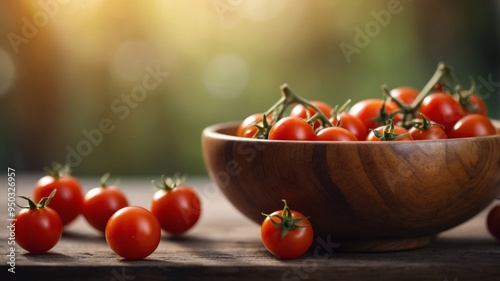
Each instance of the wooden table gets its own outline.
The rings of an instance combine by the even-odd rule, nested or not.
[[[416,250],[384,253],[340,253],[331,245],[325,246],[315,255],[313,251],[298,259],[286,261],[276,259],[264,248],[260,240],[259,226],[242,216],[207,178],[194,178],[187,182],[197,189],[203,202],[203,213],[197,225],[184,238],[172,239],[165,235],[156,251],[146,259],[138,261],[127,261],[120,258],[111,251],[102,235],[90,227],[82,217],[69,225],[59,243],[48,254],[32,255],[17,246],[15,274],[9,273],[5,260],[9,245],[5,239],[8,235],[6,206],[8,197],[4,188],[0,205],[4,226],[0,228],[2,261],[0,280],[26,280],[27,276],[39,276],[38,280],[166,280],[170,279],[191,280],[347,280],[433,280],[437,281],[474,280],[500,280],[500,243],[491,238],[485,227],[485,212],[460,226],[441,234],[431,246]],[[122,178],[120,185],[133,205],[148,207],[154,191],[150,183],[153,177],[138,178]],[[40,175],[25,175],[21,173],[16,176],[17,195],[31,195],[33,185]],[[83,178],[81,181],[85,192],[97,184],[98,178]],[[1,178],[2,186],[6,186],[7,180],[5,176]]]

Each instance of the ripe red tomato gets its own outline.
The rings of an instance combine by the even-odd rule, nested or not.
[[[55,193],[55,189],[48,197],[42,198],[38,204],[33,203],[28,197],[19,196],[29,201],[29,208],[24,208],[16,215],[15,232],[16,243],[22,248],[32,253],[45,253],[54,247],[60,239],[62,232],[62,222],[60,216],[51,208],[47,206]]]
[[[307,251],[312,243],[313,239],[313,228],[309,221],[304,215],[297,211],[289,209],[285,200],[284,199],[285,206],[283,210],[276,211],[271,214],[266,216],[261,226],[261,238],[263,243],[267,250],[278,258],[287,259],[291,259],[299,257]]]
[[[341,113],[336,120],[329,119],[334,126],[339,126],[345,129],[346,129],[355,135],[358,140],[363,141],[365,140],[368,133],[368,130],[362,121],[358,118],[357,117],[347,113]],[[340,120],[340,124],[338,124],[338,120]]]
[[[106,185],[106,181],[110,174],[105,174],[101,179],[101,186],[92,189],[87,192],[84,199],[83,208],[83,214],[88,223],[96,229],[102,232],[106,230],[106,225],[109,219],[115,212],[124,207],[128,206],[128,202],[125,196],[119,188],[115,186],[110,186]]]
[[[273,140],[314,140],[316,136],[314,131],[311,125],[304,119],[299,117],[293,116],[289,116],[280,119],[270,130],[269,134],[268,139]]]
[[[413,127],[408,130],[410,134],[414,140],[432,140],[443,139],[447,139],[448,137],[446,133],[442,127],[438,125],[433,125],[428,128],[424,128],[420,129],[415,127]]]
[[[453,127],[448,134],[450,138],[459,138],[472,137],[492,135],[496,135],[496,129],[488,117],[480,114],[469,114],[458,121]]]
[[[496,238],[498,240],[500,240],[500,205],[495,205],[488,213],[486,223],[487,223],[487,227],[492,236]]]
[[[349,111],[349,115],[350,114],[360,119],[368,130],[373,129],[383,124],[374,119],[380,118],[380,112],[384,104],[384,100],[380,99],[365,99],[354,104]],[[392,113],[399,108],[396,103],[392,102],[385,102],[385,109],[388,114]],[[401,117],[399,116],[394,116],[393,121],[395,123],[399,122]]]
[[[237,130],[237,136],[242,137],[246,137],[250,138],[254,137],[257,132],[258,132],[258,128],[255,125],[263,126],[262,120],[264,113],[256,113],[252,115],[251,115],[244,119],[242,123],[239,126]],[[272,119],[272,115],[270,114],[271,115],[267,115],[266,119],[269,125]]]
[[[311,101],[310,103],[315,106],[325,115],[327,119],[331,118],[332,107],[328,104],[322,101]],[[302,105],[301,104],[297,104],[292,110],[290,113],[290,116],[296,116],[305,119],[308,117],[306,108]],[[308,107],[309,113],[309,117],[312,117],[316,112],[312,107]],[[314,125],[314,129],[318,129],[321,125],[320,121],[315,121]]]
[[[341,127],[329,127],[322,129],[317,133],[316,140],[321,141],[356,141],[358,140],[356,136],[351,132]]]
[[[392,89],[390,92],[391,96],[395,98],[408,105],[410,105],[416,99],[419,94],[419,91],[412,87],[403,86]]]
[[[463,106],[464,109],[467,115],[468,114],[475,113],[480,114],[486,116],[488,115],[487,108],[487,107],[483,99],[476,94],[475,93],[471,94],[463,90],[462,94],[462,98],[465,99],[465,106]],[[455,99],[458,102],[461,98],[457,96]]]
[[[186,185],[182,185],[182,179],[166,179],[162,176],[162,185],[154,185],[159,189],[154,195],[151,206],[151,212],[155,215],[159,222],[162,229],[167,232],[173,235],[181,235],[195,225],[199,218],[201,213],[201,206],[199,197],[193,189]]]
[[[413,139],[411,135],[409,134],[408,130],[402,127],[394,125],[394,129],[390,129],[390,125],[386,125],[384,126],[380,126],[373,130],[371,130],[366,139],[368,141],[412,141]],[[375,131],[378,132],[379,133],[375,133]],[[382,137],[378,137],[378,135]]]
[[[444,93],[432,93],[425,98],[422,103],[420,107],[420,112],[430,119],[436,123],[443,125],[446,132],[449,132],[455,123],[465,115],[465,113],[463,109],[457,101],[453,99],[451,95]]]
[[[107,224],[105,232],[106,241],[111,249],[120,256],[126,259],[136,260],[145,258],[154,252],[158,246],[161,238],[161,231],[159,222],[151,212],[141,207],[135,206],[128,206],[119,210],[111,216]]]
[[[34,201],[39,201],[44,197],[48,197],[53,190],[57,188],[57,195],[51,201],[51,208],[58,213],[62,221],[63,225],[66,225],[74,220],[82,212],[83,200],[84,196],[83,195],[81,186],[77,179],[71,176],[69,170],[69,166],[62,166],[59,164],[55,163],[51,169],[47,169],[47,176],[42,177],[36,184],[33,193],[33,197]]]

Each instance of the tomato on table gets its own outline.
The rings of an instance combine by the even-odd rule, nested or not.
[[[299,117],[293,116],[288,116],[283,118],[282,118],[270,129],[268,139],[273,140],[315,140],[316,136],[312,126],[304,119]]]
[[[151,205],[151,212],[155,215],[159,222],[161,227],[164,231],[173,235],[181,235],[195,225],[201,214],[201,205],[200,200],[196,192],[189,186],[182,183],[184,179],[178,176],[174,177],[173,179],[162,176],[161,179],[161,184],[156,184],[153,180],[153,183],[158,189],[154,195]]]
[[[100,179],[100,187],[96,187],[88,191],[84,197],[83,210],[83,214],[88,223],[97,230],[104,232],[106,228],[106,225],[109,219],[115,212],[124,207],[128,206],[128,202],[122,191],[116,186],[109,186],[105,183],[109,177],[109,173],[107,173]]]
[[[58,213],[48,206],[49,202],[53,199],[57,190],[53,190],[48,197],[44,197],[36,204],[28,198],[23,196],[18,196],[27,200],[30,206],[21,208],[23,209],[15,216],[15,233],[16,243],[22,248],[34,254],[45,253],[54,247],[60,239],[62,232],[62,222]]]
[[[161,238],[161,230],[159,222],[153,214],[148,210],[144,208],[136,206],[129,206],[121,209],[114,213],[110,218],[107,224],[105,232],[106,241],[111,249],[120,256],[126,259],[136,260],[145,258],[153,253],[158,246]]]
[[[490,209],[488,213],[486,222],[488,231],[490,232],[490,234],[498,240],[500,240],[500,205],[497,205]]]
[[[286,200],[283,200],[285,209],[276,211],[268,215],[262,214],[266,216],[261,226],[261,238],[263,243],[267,250],[275,256],[282,259],[291,259],[299,257],[305,253],[311,246],[313,239],[313,229],[307,217],[298,211],[292,210],[288,207]]]
[[[35,185],[33,196],[34,201],[39,201],[44,197],[48,197],[53,190],[57,188],[57,195],[51,201],[51,208],[58,213],[62,221],[63,225],[67,225],[80,215],[82,211],[84,197],[81,186],[77,179],[70,175],[70,170],[68,165],[63,166],[57,163],[54,163],[51,169],[47,168],[46,169],[47,176],[42,177]]]

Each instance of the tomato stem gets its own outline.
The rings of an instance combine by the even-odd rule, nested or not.
[[[53,197],[55,196],[57,189],[54,189],[49,195],[49,196],[41,198],[38,204],[35,204],[30,198],[23,196],[17,196],[28,201],[29,206],[20,206],[20,205],[16,203],[17,206],[21,208],[28,209],[32,209],[43,208],[47,206],[50,202]]]
[[[286,200],[282,198],[283,203],[284,201],[284,206],[281,217],[280,215],[270,215],[263,213],[262,214],[270,219],[274,226],[278,228],[282,229],[281,239],[283,239],[287,234],[290,230],[295,229],[303,228],[306,226],[297,225],[296,223],[308,218],[310,217],[294,218],[292,216],[291,211],[287,204]],[[272,218],[276,218],[280,221],[278,222],[274,221]]]
[[[152,180],[152,183],[155,188],[159,189],[168,190],[172,190],[177,187],[181,185],[186,179],[186,177],[185,176],[178,173],[176,173],[172,178],[168,177],[168,178],[163,175],[161,177],[161,184],[158,184],[156,181]]]
[[[55,179],[57,179],[61,177],[70,175],[71,173],[71,168],[69,164],[61,165],[61,164],[57,162],[53,162],[51,167],[45,167],[44,170],[46,174],[54,178]]]
[[[103,189],[104,188],[108,185],[106,183],[110,176],[110,173],[108,172],[104,174],[100,179],[100,185]]]

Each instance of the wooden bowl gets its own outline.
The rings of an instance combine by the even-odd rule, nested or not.
[[[286,199],[290,207],[310,217],[316,236],[340,243],[340,251],[389,251],[416,248],[429,244],[437,234],[465,222],[489,205],[500,193],[500,135],[483,137],[429,141],[397,142],[356,142],[272,141],[236,137],[235,134],[239,121],[214,125],[206,128],[202,134],[202,147],[205,164],[210,176],[233,205],[247,217],[259,224],[264,220],[262,213],[270,213],[283,207],[282,199]]]

